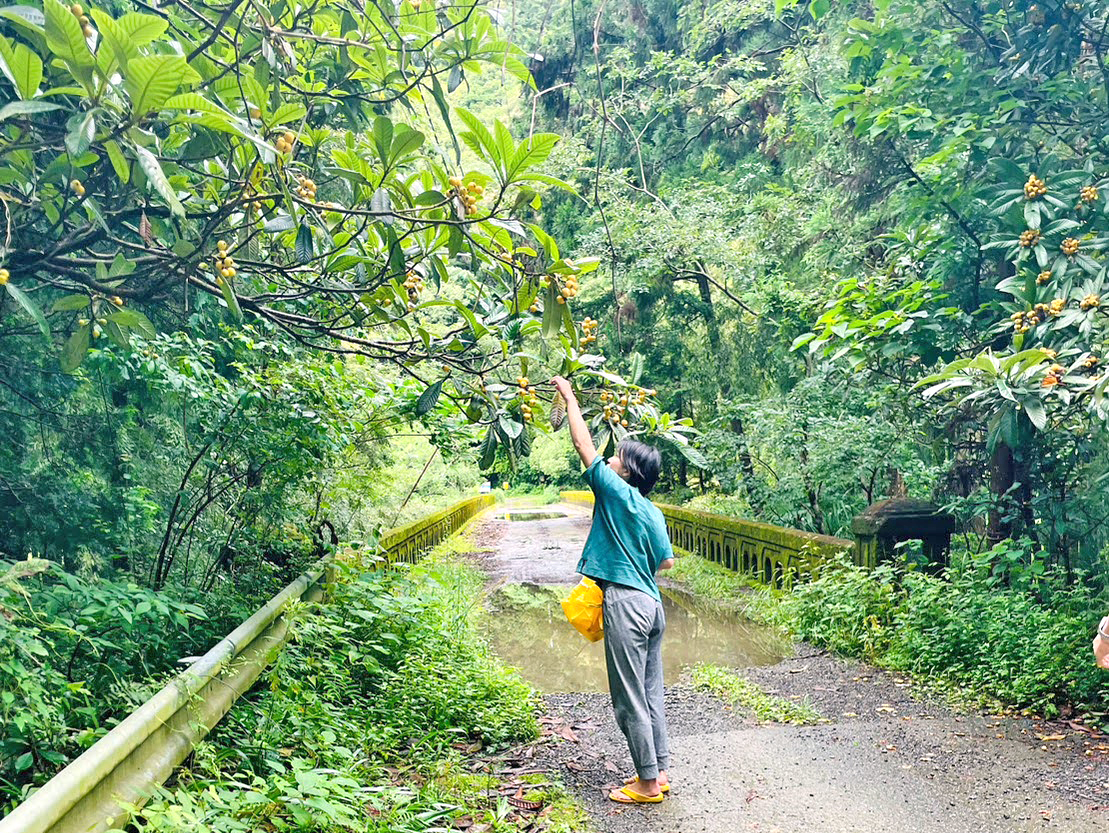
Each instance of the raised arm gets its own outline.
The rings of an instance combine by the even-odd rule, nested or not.
[[[596,457],[597,453],[590,431],[582,415],[581,410],[569,380],[560,376],[556,376],[551,381],[566,402],[566,408],[572,442],[583,463],[587,467],[591,465]]]

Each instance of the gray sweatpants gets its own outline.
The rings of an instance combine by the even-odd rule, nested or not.
[[[617,723],[625,736],[638,776],[646,781],[657,778],[660,770],[669,768],[669,751],[663,695],[663,671],[661,659],[661,642],[665,628],[665,615],[661,603],[642,591],[617,584],[605,583],[603,603],[604,638],[609,686]]]

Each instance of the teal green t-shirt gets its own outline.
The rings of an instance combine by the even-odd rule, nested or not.
[[[595,500],[592,524],[577,571],[586,576],[635,588],[661,601],[661,597],[655,578],[661,562],[674,556],[667,533],[664,516],[653,503],[616,474],[599,454],[585,471],[584,476],[594,495]]]

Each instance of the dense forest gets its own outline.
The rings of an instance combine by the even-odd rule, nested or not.
[[[1109,3],[946,0],[849,2],[614,0],[356,3],[349,0],[80,5],[46,1],[0,9],[0,585],[0,790],[13,802],[102,735],[184,656],[201,651],[336,543],[370,549],[382,530],[452,501],[484,481],[527,489],[580,483],[550,376],[572,375],[602,451],[633,435],[664,450],[663,500],[809,531],[849,536],[852,517],[884,496],[911,496],[945,507],[960,523],[952,561],[984,580],[966,591],[1047,627],[1077,627],[1104,605],[1109,547],[1107,350],[1109,211]],[[1106,701],[1098,679],[1049,681],[999,691],[1024,705]]]
[[[560,194],[543,205],[549,229],[567,244],[600,255],[607,280],[591,282],[582,299],[622,361],[638,353],[669,411],[696,419],[712,477],[674,465],[679,488],[719,490],[717,504],[777,523],[842,535],[854,514],[881,496],[906,494],[951,507],[979,543],[1021,538],[1048,563],[1079,571],[1098,566],[1107,537],[1104,344],[1105,150],[1098,126],[1105,111],[1105,10],[1097,3],[738,3],[524,3],[505,20],[529,55],[538,87],[520,119],[568,137],[554,157],[557,173],[575,179],[591,210]]]

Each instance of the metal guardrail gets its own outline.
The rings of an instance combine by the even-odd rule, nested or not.
[[[0,821],[0,833],[96,833],[125,824],[129,815],[119,802],[142,805],[153,786],[163,783],[199,741],[208,733],[278,654],[288,639],[288,607],[297,601],[323,598],[332,568],[330,555],[301,575],[215,646]],[[386,533],[380,542],[388,561],[414,561],[419,553],[437,543],[496,500],[491,494],[463,500],[429,517]]]
[[[424,549],[437,543],[483,509],[494,504],[496,499],[493,494],[485,494],[455,504],[426,517],[389,531],[382,536],[379,546],[386,552],[389,562],[413,562]]]
[[[668,534],[673,545],[721,564],[733,570],[749,573],[764,582],[777,585],[788,583],[797,575],[811,575],[820,569],[822,563],[844,552],[856,553],[855,541],[732,517],[656,503],[666,519]],[[589,491],[564,491],[559,494],[566,502],[593,506],[593,494]]]

